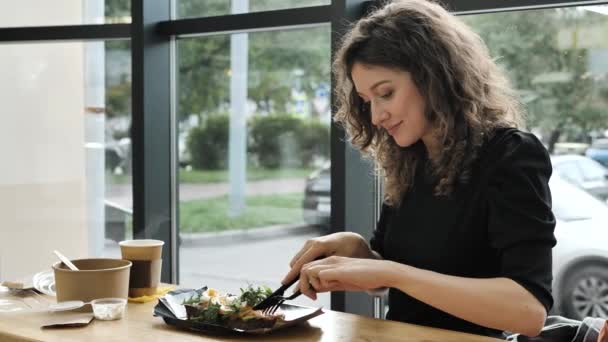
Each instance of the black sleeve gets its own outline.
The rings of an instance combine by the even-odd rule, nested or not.
[[[550,158],[546,149],[534,135],[518,131],[503,141],[499,150],[494,149],[499,155],[488,184],[488,235],[491,247],[497,250],[500,258],[501,275],[515,281],[525,288],[541,302],[549,312],[553,304],[551,289],[552,281],[552,248],[556,242],[554,235],[555,219],[551,209],[551,196],[548,183],[552,170]]]
[[[385,258],[384,251],[384,237],[390,209],[389,205],[383,204],[381,211],[380,217],[372,236],[370,241],[370,245],[371,249],[379,254],[383,258]]]

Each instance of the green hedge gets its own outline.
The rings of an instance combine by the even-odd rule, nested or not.
[[[297,133],[297,140],[299,144],[299,151],[300,165],[303,167],[308,167],[313,166],[314,156],[321,156],[328,159],[330,154],[330,127],[318,121],[302,121]]]
[[[255,116],[249,123],[249,152],[255,156],[260,166],[265,168],[274,169],[287,166],[293,167],[299,165],[293,165],[297,153],[296,134],[301,124],[301,120],[295,117],[286,115]]]
[[[290,168],[306,168],[312,166],[315,156],[329,157],[330,141],[330,134],[329,127],[317,121],[304,120],[290,115],[270,115],[268,116],[257,116],[248,121],[248,159],[259,167],[267,169]],[[227,168],[229,129],[229,115],[210,115],[202,125],[191,130],[188,139],[188,146],[192,159],[193,168],[201,170],[212,170]]]
[[[190,130],[187,141],[188,148],[190,152],[192,167],[196,169],[207,170],[214,170],[223,169],[227,168],[228,152],[229,126],[229,116],[224,114],[215,114],[207,117],[203,124]]]

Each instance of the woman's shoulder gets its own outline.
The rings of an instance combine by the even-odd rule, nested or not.
[[[508,127],[506,128],[497,128],[489,135],[484,143],[480,152],[480,158],[482,161],[495,163],[511,159],[516,156],[536,158],[541,157],[548,158],[548,154],[547,150],[540,140],[534,134],[515,128]]]
[[[514,175],[533,174],[550,176],[552,172],[551,160],[548,151],[542,143],[534,134],[520,130],[516,128],[498,128],[488,137],[482,146],[478,156],[477,168],[476,172],[480,179],[496,178],[500,178],[507,175],[514,178]]]

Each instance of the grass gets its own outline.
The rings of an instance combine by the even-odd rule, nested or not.
[[[272,179],[299,178],[305,178],[314,170],[309,168],[297,169],[274,169],[250,168],[247,171],[247,180],[250,181]],[[189,171],[185,170],[180,170],[179,177],[181,183],[215,183],[228,182],[229,175],[228,170],[193,170]]]
[[[306,178],[313,170],[312,168],[292,169],[275,169],[249,168],[247,171],[247,180],[250,181],[273,179]],[[186,170],[180,169],[179,174],[179,179],[180,183],[204,184],[207,183],[221,183],[228,182],[229,178],[228,170]],[[111,179],[113,184],[128,184],[132,181],[130,175],[108,175]]]
[[[240,229],[256,228],[280,224],[296,223],[302,221],[302,206],[303,193],[291,193],[287,194],[246,196],[246,208],[242,215],[235,217],[229,217],[229,202],[228,195],[210,199],[188,201],[180,203],[180,231],[188,233],[197,232],[215,232]]]

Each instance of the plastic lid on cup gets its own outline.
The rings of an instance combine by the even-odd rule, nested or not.
[[[120,247],[121,246],[130,247],[152,247],[163,246],[165,242],[161,240],[149,239],[136,239],[132,240],[126,240],[119,242]]]

